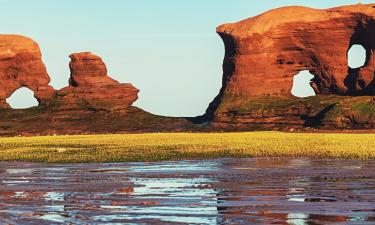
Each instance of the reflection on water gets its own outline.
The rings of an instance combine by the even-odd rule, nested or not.
[[[375,161],[322,161],[275,159],[219,159],[221,160],[144,163],[49,165],[22,163],[0,163],[0,224],[165,224],[282,224],[297,225],[320,224],[375,224]]]
[[[64,199],[65,193],[61,192],[57,192],[54,191],[50,192],[45,192],[47,193],[43,196],[46,201],[64,201]]]
[[[290,213],[289,215],[288,213],[287,219],[288,217],[287,223],[291,225],[307,225],[307,223],[309,216],[307,214],[299,213]]]

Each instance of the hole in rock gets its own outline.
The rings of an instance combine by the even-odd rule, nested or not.
[[[348,52],[348,66],[353,69],[361,67],[365,65],[366,61],[366,49],[361,45],[356,44],[351,47]]]
[[[293,86],[291,92],[294,96],[298,97],[303,98],[305,97],[316,96],[314,89],[310,86],[311,80],[315,77],[307,70],[299,72],[297,75],[294,76],[293,81]]]
[[[29,89],[24,87],[17,90],[6,100],[9,105],[14,109],[24,109],[36,106],[38,106],[38,102],[36,98],[34,96],[34,92]]]

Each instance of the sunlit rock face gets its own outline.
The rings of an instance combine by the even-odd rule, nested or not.
[[[89,52],[84,52],[82,53],[77,53],[70,55],[71,61],[69,65],[70,66],[71,74],[69,81],[69,86],[57,92],[57,97],[58,107],[61,109],[69,109],[80,108],[92,110],[124,110],[130,107],[137,99],[139,90],[130,84],[122,84],[111,78],[107,74],[107,68],[101,58]]]
[[[221,25],[216,29],[224,42],[226,51],[223,66],[224,71],[222,88],[219,94],[207,109],[206,119],[220,120],[223,112],[234,111],[240,111],[241,102],[245,104],[260,97],[271,97],[294,98],[291,93],[293,82],[293,77],[301,71],[308,71],[314,76],[311,85],[317,95],[335,95],[356,96],[375,95],[374,77],[375,67],[375,59],[373,53],[375,46],[375,4],[365,5],[359,4],[355,5],[321,10],[303,7],[286,7],[272,10],[263,14],[235,23]],[[366,51],[366,63],[361,67],[353,69],[348,66],[348,51],[354,45],[362,45]],[[281,117],[282,112],[276,116]],[[232,103],[237,102],[237,107]],[[303,113],[303,109],[298,109]]]
[[[50,78],[41,59],[41,53],[38,45],[32,40],[26,37],[15,35],[0,35],[0,108],[9,108],[9,106],[6,102],[6,99],[10,97],[16,90],[22,87],[26,87],[33,91],[35,96],[41,104],[43,104],[51,100],[55,93],[53,88],[49,84]]]
[[[38,45],[29,38],[15,35],[0,35],[0,136],[29,135],[76,134],[112,133],[175,131],[191,130],[193,126],[188,120],[181,118],[171,118],[153,115],[131,105],[137,100],[139,90],[130,84],[117,82],[108,75],[106,66],[100,57],[88,52],[75,53],[70,55],[71,61],[69,65],[71,72],[68,86],[60,90],[54,90],[49,84],[50,78],[42,61],[41,52]],[[19,107],[11,108],[7,100],[14,106],[13,96],[25,88],[30,90],[30,94],[35,96],[38,101],[38,107],[23,108]],[[24,101],[26,96],[23,95]]]
[[[88,52],[78,53],[70,55],[71,61],[70,63],[71,75],[69,82],[69,86],[58,91],[54,90],[49,84],[50,78],[42,61],[40,47],[32,40],[23,36],[11,35],[0,35],[0,108],[10,108],[6,101],[14,92],[20,88],[25,87],[33,91],[35,96],[38,100],[40,105],[46,108],[62,110],[70,109],[97,110],[124,110],[131,106],[137,99],[138,90],[130,84],[121,84],[108,76],[106,66],[100,57]]]
[[[233,24],[226,24],[218,27],[217,31],[224,41],[226,48],[226,56],[224,61],[225,91],[227,95],[242,96],[275,95],[289,95],[293,76],[303,70],[308,70],[317,77],[314,80],[314,89],[319,94],[362,95],[375,93],[375,88],[372,84],[375,68],[375,62],[372,52],[375,47],[375,5],[355,5],[323,10],[319,10],[302,7],[289,7],[272,10],[261,15]],[[367,52],[367,59],[364,67],[357,70],[349,70],[347,56],[348,51],[353,44],[363,45]]]
[[[131,106],[137,99],[139,90],[130,84],[123,84],[114,80],[108,75],[106,66],[100,57],[88,52],[71,54],[69,86],[56,91],[49,85],[50,79],[41,58],[40,50],[37,44],[29,38],[13,35],[0,35],[0,108],[10,108],[6,101],[13,92],[22,87],[32,90],[41,107],[21,111],[11,110],[0,110],[0,135],[31,134],[66,134],[162,131],[211,130],[275,130],[295,128],[360,129],[375,129],[375,59],[373,53],[375,49],[375,5],[357,5],[321,10],[302,7],[288,7],[273,10],[252,18],[236,23],[219,26],[216,30],[225,43],[225,56],[223,66],[223,84],[219,95],[213,100],[204,116],[188,120],[202,124],[196,126],[181,118],[158,117]],[[310,94],[301,96],[292,91],[294,77],[302,71],[312,74]],[[348,57],[351,53],[350,49],[356,45],[363,46],[366,57],[359,66],[349,64]],[[295,96],[305,97],[312,95],[317,95],[301,99]]]

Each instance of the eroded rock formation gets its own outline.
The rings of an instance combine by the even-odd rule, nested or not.
[[[320,10],[302,7],[289,7],[272,10],[256,17],[233,24],[226,24],[218,27],[217,31],[223,39],[226,47],[225,70],[225,75],[227,79],[226,88],[228,94],[244,96],[271,95],[289,95],[292,85],[292,77],[302,70],[309,70],[315,77],[313,86],[318,94],[362,95],[375,93],[375,89],[372,85],[375,68],[375,62],[373,52],[375,48],[375,5],[359,5],[349,6],[324,10]],[[353,44],[361,44],[367,49],[367,61],[364,67],[355,71],[348,68],[347,53]]]
[[[13,35],[0,35],[0,108],[10,108],[5,99],[11,96],[13,92],[22,87],[26,87],[33,91],[41,106],[51,109],[60,110],[74,109],[93,110],[105,110],[109,111],[118,110],[125,110],[131,106],[137,99],[138,90],[130,84],[122,84],[107,76],[107,69],[100,57],[88,52],[78,53],[70,55],[71,61],[70,63],[71,75],[69,82],[69,86],[58,91],[54,90],[49,84],[50,78],[42,61],[40,47],[32,40],[23,36]]]
[[[43,63],[38,45],[28,38],[12,35],[0,35],[0,110],[0,128],[0,135],[68,134],[179,131],[246,130],[299,130],[316,128],[331,129],[375,129],[375,4],[367,5],[356,5],[320,10],[303,7],[289,7],[272,10],[261,15],[236,23],[222,25],[216,29],[224,42],[226,51],[223,66],[223,85],[219,94],[210,105],[203,117],[187,119],[201,124],[193,124],[184,118],[173,118],[153,115],[130,105],[137,99],[138,90],[130,84],[122,84],[107,76],[107,69],[101,58],[89,52],[72,54],[70,64],[71,74],[68,87],[56,91],[49,85],[50,79]],[[19,87],[26,87],[33,90],[41,106],[22,110],[9,110],[5,100]],[[315,75],[311,85],[318,96],[308,98],[298,98],[291,95],[293,77],[305,69]],[[364,66],[355,69],[349,68],[347,60],[348,51],[354,44],[361,44],[366,50],[366,61]]]
[[[0,35],[0,108],[9,108],[9,106],[6,102],[6,99],[11,96],[13,92],[22,87],[27,87],[33,91],[40,104],[43,104],[52,99],[55,93],[54,89],[50,85],[49,87],[50,78],[41,59],[41,53],[38,45],[32,40],[23,36],[13,35]]]
[[[236,113],[243,112],[244,105],[248,106],[259,98],[273,96],[273,101],[278,102],[278,97],[295,99],[291,94],[294,75],[304,70],[308,70],[315,76],[311,84],[317,95],[341,95],[352,96],[375,95],[375,57],[373,53],[375,49],[375,4],[365,5],[359,4],[355,5],[321,10],[303,7],[287,7],[276,9],[237,23],[227,24],[218,27],[217,31],[224,41],[226,50],[223,68],[223,86],[220,93],[208,108],[206,118],[219,122],[228,123],[226,116],[228,112]],[[348,68],[347,54],[350,47],[355,44],[360,44],[366,49],[367,57],[365,66],[355,69]],[[283,116],[282,112],[275,113],[269,112],[264,114],[262,118],[262,112],[248,112],[247,117],[256,120],[260,118],[273,120],[277,118],[284,122],[288,120],[288,116]],[[300,119],[298,123],[303,123],[302,116],[306,113],[306,109],[300,109],[298,114],[294,114]],[[265,109],[272,100],[264,105]]]
[[[77,109],[100,110],[124,110],[130,107],[137,99],[139,90],[130,84],[121,84],[108,76],[107,73],[107,69],[101,58],[89,52],[70,54],[71,61],[70,64],[71,75],[69,81],[69,86],[58,91],[57,94],[57,104],[59,109]]]
[[[108,76],[106,66],[100,57],[88,52],[70,54],[71,61],[69,66],[71,71],[69,86],[59,90],[54,90],[49,84],[50,78],[42,61],[39,46],[29,38],[15,35],[0,35],[0,136],[29,135],[74,134],[149,132],[193,130],[193,125],[184,118],[171,118],[154,115],[131,105],[137,100],[139,90],[129,84],[122,84]],[[26,87],[32,90],[39,102],[39,106],[21,110],[12,110],[5,101],[15,91],[22,87]]]

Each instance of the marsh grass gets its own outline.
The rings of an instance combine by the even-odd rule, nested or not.
[[[105,162],[148,161],[215,158],[230,157],[272,157],[340,159],[357,159],[364,160],[375,159],[375,134],[340,134],[306,133],[258,132],[250,133],[167,133],[133,134],[99,135],[65,136],[25,137],[0,138],[0,161],[22,161],[60,163]]]

